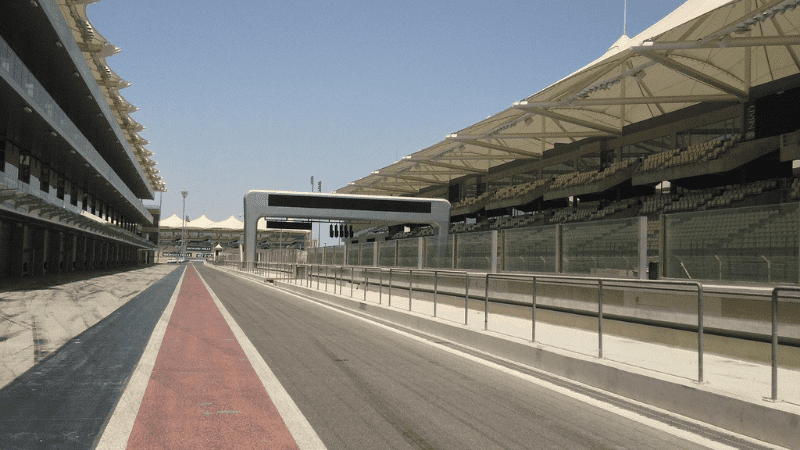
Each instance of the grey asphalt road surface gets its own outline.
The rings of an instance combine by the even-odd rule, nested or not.
[[[582,449],[705,448],[680,438],[435,347],[266,286],[261,286],[217,270],[197,265],[197,269],[251,341],[329,449],[396,449],[411,448],[434,449]]]

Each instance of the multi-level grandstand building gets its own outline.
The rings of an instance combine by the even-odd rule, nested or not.
[[[147,208],[141,199],[153,199],[155,191],[164,191],[164,185],[143,139],[137,134],[144,128],[128,115],[137,110],[119,94],[128,84],[107,67],[106,58],[120,51],[93,28],[86,15],[86,4],[93,0],[31,0],[3,2],[0,15],[0,277],[34,275],[96,269],[152,261],[157,235],[158,208]]]
[[[797,0],[691,0],[634,38],[623,35],[605,54],[583,68],[509,108],[337,190],[341,193],[443,197],[453,203],[451,233],[500,231],[495,247],[482,252],[494,254],[499,269],[602,273],[604,267],[635,273],[637,264],[626,262],[645,251],[654,276],[798,282],[798,201],[800,186],[794,167],[800,156],[800,12]],[[427,236],[430,230],[389,228],[378,240]],[[451,266],[469,268],[470,257],[453,244]],[[603,258],[625,256],[625,263],[603,263]]]

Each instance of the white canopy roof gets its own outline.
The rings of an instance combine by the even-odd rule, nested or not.
[[[200,217],[187,221],[185,225],[187,229],[230,230],[244,230],[244,223],[232,215],[223,221],[215,222],[211,220],[205,215],[201,215]],[[159,221],[159,228],[183,228],[183,223],[181,218],[175,214],[165,219]],[[267,229],[265,220],[258,221],[258,230],[266,231]]]
[[[205,229],[215,224],[216,223],[208,219],[206,215],[201,215],[198,219],[191,220],[187,224],[187,226],[191,226],[191,228],[201,228]]]
[[[703,102],[747,101],[752,87],[800,73],[800,10],[796,9],[800,0],[767,0],[759,2],[735,0],[689,0],[668,16],[633,38],[623,36],[603,55],[588,65],[541,91],[482,121],[450,135],[444,140],[410,155],[336,191],[349,194],[412,195],[432,186],[447,186],[452,179],[471,174],[483,174],[493,167],[518,159],[540,159],[544,151],[559,143],[568,143],[591,137],[621,136],[623,127]]]
[[[244,230],[244,225],[243,221],[237,219],[232,215],[223,221],[215,223],[213,227],[208,228],[226,229]]]
[[[163,219],[159,221],[159,228],[181,228],[183,225],[181,218],[174,214],[167,219]]]

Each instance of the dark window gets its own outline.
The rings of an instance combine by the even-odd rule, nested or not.
[[[25,183],[30,183],[30,168],[31,158],[30,153],[26,152],[20,152],[19,164],[18,175],[18,180],[19,180]]]
[[[83,188],[81,199],[82,204],[82,208],[85,212],[88,208],[88,201],[89,201],[88,197],[88,193],[85,188],[84,190]]]
[[[76,206],[77,206],[79,191],[77,184],[73,182],[72,184],[71,182],[70,195],[70,201],[71,205]]]
[[[57,198],[62,200],[64,199],[65,191],[65,180],[63,175],[59,175],[58,177],[57,188]]]
[[[450,184],[448,188],[448,201],[451,203],[457,203],[460,199],[460,185],[456,183],[457,184]]]
[[[5,139],[0,139],[0,172],[4,172],[5,170],[5,156],[6,148],[11,146],[9,144]]]
[[[43,163],[41,167],[41,173],[39,182],[40,184],[40,189],[42,192],[49,193],[49,189],[50,187],[49,183],[50,177],[50,170],[48,165]]]

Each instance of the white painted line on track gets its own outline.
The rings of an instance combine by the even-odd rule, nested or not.
[[[182,286],[186,271],[185,269],[179,280],[167,306],[163,312],[153,331],[145,349],[130,378],[111,416],[95,449],[100,450],[125,450],[155,364],[169,321]]]
[[[486,360],[398,329],[372,320],[328,304],[325,300],[308,298],[298,294],[267,285],[257,280],[228,271],[225,271],[231,275],[257,284],[261,286],[279,290],[282,292],[308,302],[377,326],[450,353],[492,368],[591,405],[694,443],[713,449],[722,450],[735,449],[738,447],[732,447],[691,432],[602,401],[496,363]],[[697,426],[717,431],[757,445],[777,449],[785,448],[761,441],[718,427],[683,416],[649,405],[594,388],[590,386],[525,365],[527,369],[576,384],[582,387],[631,402],[666,416],[678,418],[682,421],[691,423]],[[472,350],[515,365],[523,364],[474,349]],[[416,331],[418,333],[437,338],[424,332]]]
[[[216,295],[205,281],[198,270],[197,274],[233,332],[252,366],[265,388],[267,393],[278,411],[291,434],[300,449],[326,449],[326,447],[293,400],[266,363],[252,343],[232,317]]]

